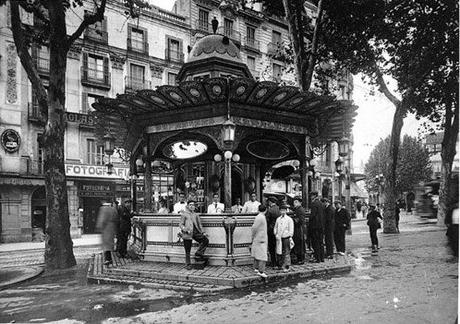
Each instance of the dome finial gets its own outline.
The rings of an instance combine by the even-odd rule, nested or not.
[[[216,18],[215,16],[211,22],[214,35],[215,34],[217,33],[218,25],[219,23],[217,19]]]

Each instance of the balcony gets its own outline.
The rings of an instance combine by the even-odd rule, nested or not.
[[[103,30],[99,28],[89,27],[88,26],[84,33],[85,38],[93,41],[105,44],[109,43],[108,42],[108,32]]]
[[[170,62],[184,63],[184,54],[178,51],[173,50],[169,49],[170,50],[166,49],[165,52],[165,59]]]
[[[151,85],[150,81],[146,81],[145,79],[140,79],[129,76],[125,76],[125,89],[127,92],[146,89],[151,89]]]
[[[223,35],[227,36],[229,38],[234,42],[241,43],[241,33],[233,29],[229,29],[224,27],[220,27],[217,29],[217,33]]]
[[[149,45],[147,41],[143,40],[134,39],[132,38],[128,38],[127,41],[127,45],[128,51],[139,53],[146,54],[148,55],[149,51]]]
[[[81,67],[81,81],[83,85],[105,89],[111,89],[111,76],[110,72],[107,72],[103,70],[92,69],[87,67]]]
[[[255,38],[250,38],[246,37],[244,41],[244,46],[248,49],[259,51],[260,51],[260,42],[254,39]]]
[[[39,74],[48,76],[49,75],[50,67],[50,62],[49,58],[39,57],[35,57],[34,59],[34,63],[37,70]]]

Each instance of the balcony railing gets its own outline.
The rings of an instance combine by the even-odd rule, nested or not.
[[[49,58],[39,57],[35,57],[34,60],[34,62],[38,72],[44,74],[49,74],[50,66],[50,62]]]
[[[103,30],[99,28],[90,27],[86,27],[88,28],[85,31],[85,38],[91,39],[91,40],[107,44],[108,40],[108,32]]]
[[[144,40],[140,40],[131,38],[129,38],[128,37],[127,42],[128,51],[138,52],[139,53],[148,54],[149,52],[149,46],[148,42]]]
[[[254,39],[255,38],[249,38],[247,37],[246,36],[244,45],[249,48],[259,51],[260,49],[260,42]]]
[[[182,63],[184,60],[184,54],[178,51],[169,49],[166,49],[165,52],[165,59],[168,61],[173,62],[177,62]]]
[[[232,41],[236,42],[241,43],[241,33],[233,29],[229,29],[224,27],[220,27],[217,29],[217,33],[220,34],[224,35],[231,39]]]
[[[107,72],[103,70],[93,69],[86,67],[81,67],[81,80],[84,85],[99,87],[109,89],[111,86],[111,76],[110,72]]]
[[[128,90],[134,91],[137,90],[147,89],[151,89],[151,85],[150,81],[146,81],[145,79],[140,79],[128,76],[126,76],[125,79],[125,89]]]

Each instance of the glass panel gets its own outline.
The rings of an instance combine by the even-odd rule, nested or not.
[[[93,139],[87,139],[87,164],[94,165],[95,163],[96,148],[95,143]]]
[[[208,27],[209,13],[206,11],[199,9],[199,29],[201,30],[208,31]]]
[[[131,44],[132,48],[139,50],[144,50],[144,35],[143,31],[135,28],[132,28],[131,33]]]
[[[201,142],[193,140],[186,140],[182,141],[176,142],[166,146],[163,150],[163,154],[168,157],[174,159],[187,159],[196,157],[206,152],[207,150],[207,145]]]
[[[233,27],[233,21],[228,19],[224,19],[224,34],[229,37],[233,36],[232,35]]]

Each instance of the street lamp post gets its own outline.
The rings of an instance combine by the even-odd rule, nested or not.
[[[103,136],[104,142],[104,151],[105,153],[108,157],[108,161],[106,165],[107,167],[107,174],[110,175],[113,173],[113,165],[110,160],[114,152],[114,146],[115,138],[110,132]]]
[[[383,200],[381,197],[383,194],[384,176],[381,172],[380,174],[375,177],[378,188],[378,192],[377,201],[381,209],[381,207]]]
[[[339,157],[335,162],[336,171],[336,175],[338,180],[338,195],[339,199],[337,200],[341,201],[342,199],[342,176],[343,168],[342,170],[343,162],[340,156]]]

